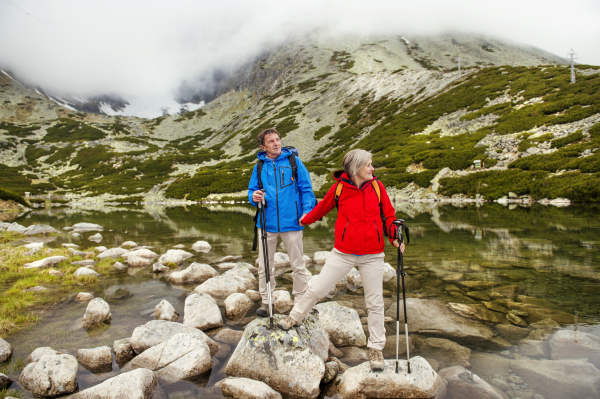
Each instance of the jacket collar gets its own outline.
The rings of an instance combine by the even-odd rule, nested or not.
[[[263,161],[264,162],[269,162],[278,161],[289,157],[292,153],[291,151],[285,148],[282,148],[282,151],[278,158],[274,160],[270,158],[266,155],[266,151],[260,151],[257,155],[258,159]]]
[[[334,180],[338,181],[336,182],[341,182],[346,185],[356,188],[358,188],[351,180],[347,173],[346,172],[342,170],[338,170],[333,173]],[[370,180],[363,183],[363,184],[359,189],[363,190],[362,189],[370,184],[371,184],[372,181],[377,179],[377,177],[373,175],[373,179]]]

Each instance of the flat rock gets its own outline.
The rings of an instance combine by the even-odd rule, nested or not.
[[[107,302],[100,298],[94,298],[89,302],[82,320],[82,324],[84,329],[88,329],[95,325],[108,321],[111,319],[110,307]]]
[[[58,234],[59,232],[57,230],[50,226],[46,225],[31,225],[25,229],[25,230],[21,233],[29,236],[36,235],[54,234]]]
[[[222,258],[218,261],[219,263],[224,262],[231,262],[237,260],[242,259],[242,255],[236,256],[229,255]]]
[[[23,290],[23,292],[40,292],[47,291],[47,288],[42,286],[34,286],[36,287],[31,287]]]
[[[406,360],[399,360],[400,372],[396,374],[395,369],[395,360],[386,360],[384,370],[376,373],[370,369],[369,362],[365,362],[355,367],[350,368],[343,373],[338,385],[338,394],[345,399],[382,398],[433,398],[439,388],[443,383],[442,378],[436,373],[428,362],[421,357],[417,356],[410,359],[411,369],[411,374],[406,373],[407,367]]]
[[[94,231],[102,231],[103,227],[97,224],[89,223],[78,223],[70,227],[72,230],[81,233],[81,232]]]
[[[239,293],[234,293],[226,298],[224,304],[227,318],[236,319],[244,316],[248,310],[252,307],[253,303],[245,294]]]
[[[195,288],[194,292],[199,293],[204,293],[208,294],[214,298],[223,299],[234,293],[244,293],[250,289],[254,289],[256,285],[256,279],[245,264],[241,263],[234,268],[218,276],[213,277],[207,280]]]
[[[197,252],[201,252],[206,253],[210,251],[212,247],[211,246],[208,242],[204,241],[197,241],[192,245],[192,249],[196,251]]]
[[[336,302],[326,302],[315,305],[315,307],[318,311],[318,319],[328,333],[331,341],[336,347],[345,346],[356,346],[361,347],[366,346],[367,342],[366,337],[361,324],[360,319],[356,310],[343,306]]]
[[[459,282],[464,280],[465,276],[464,273],[460,273],[456,272],[457,273],[451,273],[443,277],[442,280],[443,281],[447,283],[459,283]]]
[[[24,264],[23,268],[47,268],[52,267],[62,262],[67,260],[68,258],[64,256],[52,256],[40,260]]]
[[[202,264],[194,262],[189,266],[185,269],[181,271],[175,271],[169,275],[169,280],[172,284],[176,284],[180,285],[185,284],[200,284],[211,278],[220,275],[217,271],[208,264]]]
[[[126,339],[115,340],[113,344],[113,350],[115,354],[115,360],[119,365],[123,365],[131,360],[136,355],[131,345],[131,338],[124,338]]]
[[[127,253],[124,257],[128,257],[132,255],[134,255],[138,256],[142,258],[150,259],[154,259],[158,257],[158,254],[157,254],[149,249],[143,248],[138,248],[140,249],[135,249]]]
[[[276,323],[284,316],[275,314],[275,328],[270,331],[268,318],[257,318],[247,325],[241,340],[230,358],[225,370],[227,375],[235,377],[243,377],[264,382],[277,391],[284,395],[307,398],[316,398],[320,391],[319,386],[325,371],[324,361],[328,359],[328,352],[329,340],[326,332],[313,313],[309,313],[301,325],[286,332],[277,328]]]
[[[143,368],[120,374],[97,385],[82,391],[72,396],[71,399],[151,399],[157,384],[157,379],[153,371]]]
[[[160,344],[148,349],[133,359],[131,363],[133,368],[144,368],[155,371],[159,378],[169,383],[184,380],[191,380],[201,375],[212,367],[210,349],[204,337],[196,334],[176,334]]]
[[[556,332],[549,342],[552,360],[567,359],[586,358],[591,363],[600,368],[600,337],[592,334],[577,331],[567,330],[561,330]]]
[[[77,353],[77,361],[88,370],[95,373],[100,372],[107,372],[112,370],[112,357],[111,348],[108,346],[99,347],[90,349],[79,349]]]
[[[77,385],[78,362],[75,357],[67,354],[55,355],[49,354],[40,357],[37,362],[29,363],[23,370],[20,375],[18,382],[35,396],[53,397],[73,392]]]
[[[227,328],[223,328],[216,334],[212,338],[216,341],[224,343],[233,346],[237,346],[243,335],[243,331],[234,330]]]
[[[194,256],[194,255],[186,251],[178,249],[170,249],[158,259],[158,262],[165,265],[169,263],[179,265],[185,261],[185,260],[190,258]]]
[[[451,311],[445,303],[438,301],[423,299],[411,298],[407,298],[406,303],[408,311],[408,321],[409,332],[423,335],[449,339],[460,344],[469,345],[474,345],[491,348],[502,349],[510,348],[512,345],[505,340],[495,335],[493,331],[486,325],[478,321],[462,317]],[[396,318],[396,304],[394,301],[391,306],[386,310],[385,315],[389,317]],[[404,318],[403,306],[401,304],[400,309],[400,320]]]
[[[511,369],[527,383],[530,388],[543,395],[545,399],[586,398],[596,398],[600,397],[600,370],[590,363],[582,359],[566,359],[562,360],[515,360],[510,363]]]
[[[201,336],[206,340],[212,355],[218,351],[219,345],[210,338],[203,332],[195,328],[178,323],[161,320],[152,320],[141,326],[134,329],[131,339],[131,344],[135,353],[139,354],[151,347],[159,344],[167,340],[177,334],[196,334]]]
[[[103,238],[101,234],[99,233],[97,233],[93,235],[88,237],[88,240],[99,243],[101,242]]]
[[[221,391],[225,396],[237,399],[282,399],[281,395],[263,382],[254,380],[247,378],[238,378],[234,377],[232,378],[228,378],[223,381],[221,385]]]
[[[483,305],[479,304],[472,304],[452,303],[452,302],[447,305],[452,311],[461,316],[467,318],[478,320],[484,322],[496,323],[500,323],[506,318],[503,314],[496,312],[491,311]]]
[[[71,243],[64,243],[63,242],[62,247],[69,248],[75,248],[73,249],[79,248],[79,245],[78,245]]]
[[[209,295],[204,293],[193,293],[186,298],[185,303],[183,323],[184,325],[202,330],[205,330],[222,326],[223,324],[221,313],[216,300]]]
[[[160,303],[155,307],[154,313],[154,317],[158,320],[164,320],[174,322],[178,321],[179,317],[179,313],[175,310],[171,303],[164,299],[162,299]]]
[[[97,263],[95,261],[91,259],[87,259],[87,260],[76,261],[69,263],[72,265],[82,266],[89,267],[93,266]]]
[[[118,248],[112,248],[104,251],[97,255],[97,258],[103,260],[101,259],[109,258],[116,259],[120,257],[122,257],[129,252],[127,249],[116,247]]]
[[[437,360],[443,361],[445,365],[450,366],[472,367],[469,361],[471,354],[471,349],[467,348],[447,339],[441,338],[422,338],[420,339],[414,340],[419,354],[425,357],[431,357]]]
[[[91,293],[83,292],[79,292],[81,293],[78,293],[75,299],[76,301],[81,302],[88,302],[95,298],[94,297]]]
[[[503,399],[503,396],[491,385],[475,374],[460,366],[453,366],[439,370],[439,375],[448,381],[447,393],[450,398],[463,398],[492,399]]]
[[[515,343],[525,338],[529,335],[530,331],[529,329],[505,324],[499,324],[495,326],[495,328],[500,336],[511,343]]]
[[[1,338],[0,339],[0,363],[4,362],[10,358],[13,352],[13,348],[12,347],[8,342]]]
[[[277,290],[273,292],[273,301],[274,307],[276,312],[283,314],[289,312],[293,308],[294,304],[293,300],[292,300],[289,292],[282,290]]]
[[[80,267],[74,272],[73,276],[77,278],[79,277],[88,276],[98,277],[101,275],[88,267]]]
[[[484,290],[492,288],[497,286],[501,283],[496,282],[484,281],[459,281],[458,284],[469,289],[474,290]]]

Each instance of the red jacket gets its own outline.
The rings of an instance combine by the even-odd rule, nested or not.
[[[336,181],[344,185],[338,201],[338,214],[335,226],[335,248],[344,253],[362,255],[380,253],[384,251],[384,242],[383,225],[380,210],[378,197],[370,181],[363,184],[361,189],[352,184],[347,174],[341,171],[336,171],[333,176]],[[303,220],[303,224],[311,224],[320,219],[335,207],[335,195],[337,183],[335,182],[324,198]],[[375,179],[380,188],[382,208],[386,219],[386,231],[395,219],[395,211],[388,196],[383,184]]]

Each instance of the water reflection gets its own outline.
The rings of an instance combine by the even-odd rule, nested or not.
[[[497,204],[476,204],[460,207],[451,205],[439,206],[434,203],[396,203],[398,217],[403,217],[410,226],[412,239],[404,258],[410,297],[434,299],[448,303],[475,305],[493,311],[502,326],[514,326],[505,316],[510,311],[524,320],[527,336],[546,342],[554,330],[534,328],[531,324],[551,318],[560,323],[562,328],[597,334],[600,311],[597,293],[600,286],[600,229],[599,208],[594,205],[577,205],[561,209],[541,206],[507,208]],[[19,224],[48,224],[59,230],[82,221],[104,225],[102,245],[109,247],[131,240],[141,245],[147,245],[160,254],[180,243],[189,249],[198,240],[208,241],[212,247],[211,252],[195,254],[183,267],[194,261],[213,264],[226,255],[241,256],[241,261],[253,264],[258,254],[251,252],[254,208],[237,204],[233,205],[172,207],[132,207],[102,206],[37,210],[16,220]],[[115,271],[92,287],[84,288],[109,302],[113,316],[110,326],[90,334],[81,328],[81,320],[87,304],[73,301],[78,289],[67,295],[59,291],[54,305],[37,309],[43,320],[35,326],[23,330],[8,339],[15,349],[14,358],[25,357],[36,347],[49,346],[75,355],[78,349],[112,345],[114,340],[130,337],[134,328],[153,319],[154,306],[166,298],[182,316],[186,296],[195,287],[174,287],[147,267],[132,273]],[[168,397],[192,398],[202,394],[220,397],[219,390],[210,390],[213,384],[224,377],[224,367],[233,349],[225,344],[214,370],[197,383],[184,382],[162,387]],[[491,378],[503,369],[505,360],[532,353],[530,347],[509,339],[515,345],[507,351],[481,352],[474,344],[470,362],[475,373]],[[335,217],[333,213],[305,231],[304,246],[306,254],[312,257],[314,252],[332,250]],[[120,366],[114,362],[111,372],[95,374],[80,368],[79,385],[82,390],[119,373]],[[352,303],[362,315],[365,309],[362,288],[353,292],[342,287],[334,299]],[[86,239],[92,232],[77,238],[65,234],[46,244],[52,248],[71,241],[83,247],[99,245]],[[395,279],[385,284],[386,308],[395,301]],[[396,251],[389,244],[386,248],[386,262],[396,266]],[[277,278],[277,285],[291,291],[291,279],[285,274]],[[442,365],[452,364],[440,354],[431,357]],[[239,322],[229,321],[226,327],[239,330],[244,328]],[[484,318],[490,315],[481,317],[500,333],[511,328],[499,328]],[[388,323],[388,335],[395,335],[395,323]],[[549,358],[548,349],[532,357]],[[310,268],[314,275],[318,269]]]

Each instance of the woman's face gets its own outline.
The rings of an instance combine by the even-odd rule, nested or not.
[[[358,178],[363,181],[368,181],[374,178],[372,172],[373,174],[374,169],[372,165],[372,160],[369,160],[367,164],[358,170],[357,175]]]

